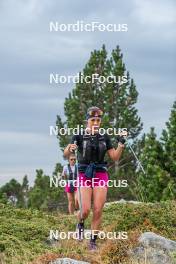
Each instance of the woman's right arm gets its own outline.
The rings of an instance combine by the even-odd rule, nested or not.
[[[68,144],[66,148],[64,150],[64,156],[67,157],[77,148],[77,145],[75,144]]]

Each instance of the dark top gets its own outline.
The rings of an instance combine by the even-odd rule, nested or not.
[[[103,135],[97,134],[95,135],[90,135],[86,136],[80,135],[75,135],[72,137],[71,144],[74,144],[75,140],[78,147],[78,162],[81,164],[89,164],[90,162],[101,163],[105,163],[104,158],[105,155],[108,150],[113,148],[110,137],[107,134]],[[88,148],[86,147],[83,152],[83,143],[85,140],[85,136],[87,140],[88,138],[89,144],[88,142],[89,147]],[[85,157],[83,153],[84,152],[85,152]],[[91,147],[91,152],[90,150]]]

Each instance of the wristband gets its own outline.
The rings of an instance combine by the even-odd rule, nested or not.
[[[125,144],[126,140],[127,139],[123,136],[118,135],[116,138],[117,142],[123,144]]]
[[[118,143],[118,147],[124,148],[126,146],[120,142]]]

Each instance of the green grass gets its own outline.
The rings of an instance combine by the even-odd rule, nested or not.
[[[54,248],[45,243],[51,229],[61,231],[75,231],[76,217],[63,214],[49,215],[40,211],[34,210],[19,209],[6,205],[0,204],[0,264],[17,264],[38,263],[48,263],[48,261],[57,257],[72,257],[76,259],[80,259],[94,263],[118,263],[118,261],[125,261],[123,263],[128,260],[126,254],[127,249],[135,245],[138,236],[143,232],[148,231],[152,231],[171,239],[176,240],[176,202],[172,201],[173,202],[167,202],[151,204],[140,204],[136,205],[132,204],[115,204],[104,209],[102,226],[102,230],[107,231],[114,231],[118,232],[123,231],[128,232],[129,238],[127,241],[99,241],[99,250],[97,254],[91,253],[87,250],[87,240],[80,244],[73,239],[59,242]],[[86,223],[86,228],[90,228],[91,214]]]

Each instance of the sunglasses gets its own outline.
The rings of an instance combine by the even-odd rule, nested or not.
[[[76,159],[72,158],[71,157],[70,161],[76,161]]]
[[[97,115],[99,117],[100,117],[104,114],[103,113],[100,109],[92,109],[94,110],[90,110],[88,113],[88,115],[93,117]]]

